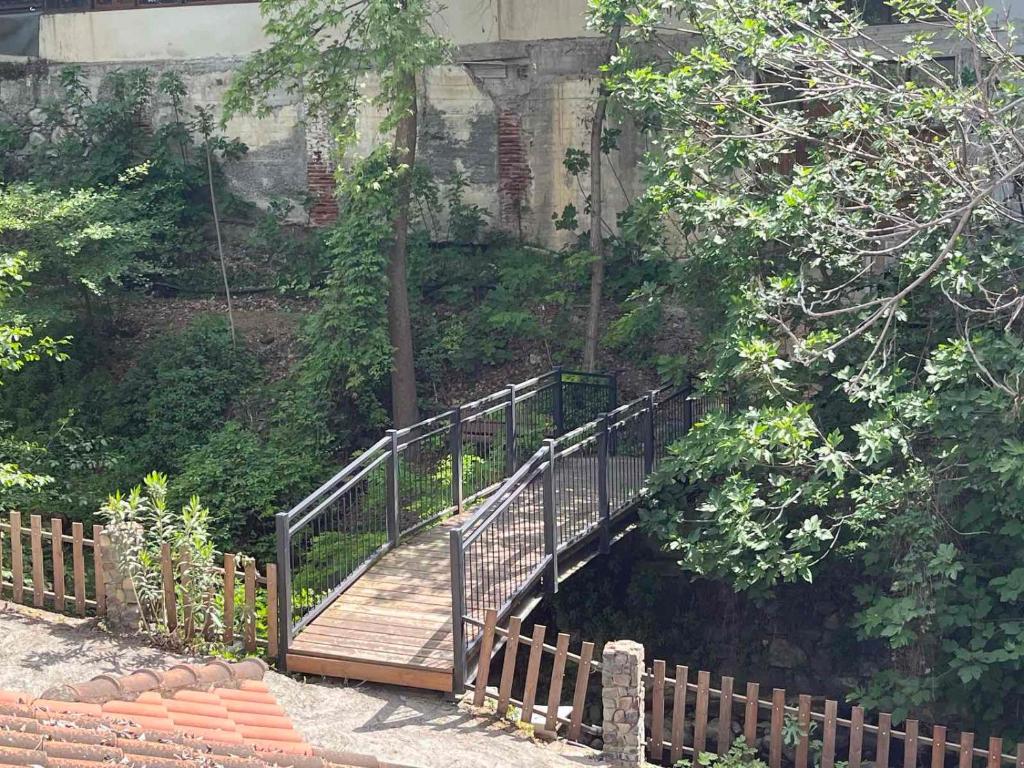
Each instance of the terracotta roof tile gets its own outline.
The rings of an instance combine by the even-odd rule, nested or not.
[[[342,766],[393,768],[373,757],[314,749],[301,737],[262,679],[267,667],[259,660],[230,663],[219,661],[204,665],[178,665],[165,671],[146,669],[124,676],[101,675],[87,682],[53,687],[36,700],[24,692],[0,690],[0,765],[39,766],[43,768],[93,768],[115,764],[120,768],[207,768],[212,765],[228,768],[338,768]]]

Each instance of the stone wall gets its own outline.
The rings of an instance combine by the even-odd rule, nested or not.
[[[622,640],[606,643],[603,650],[601,675],[603,716],[602,721],[603,757],[606,763],[613,768],[632,766],[639,767],[645,765],[645,724],[644,720],[645,698],[644,674],[645,670],[644,647],[635,641]]]

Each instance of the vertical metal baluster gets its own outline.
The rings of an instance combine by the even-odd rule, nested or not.
[[[607,554],[610,550],[610,511],[609,488],[609,420],[607,415],[601,415],[598,430],[598,457],[597,461],[598,477],[598,509],[599,523],[601,527],[600,538],[600,552]]]

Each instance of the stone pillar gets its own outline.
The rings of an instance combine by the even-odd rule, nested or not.
[[[131,571],[134,564],[137,568],[139,555],[143,542],[143,527],[137,523],[123,523],[115,528],[105,527],[100,537],[102,573],[106,602],[106,622],[111,631],[120,634],[133,634],[139,631],[142,621],[142,613]]]
[[[643,766],[645,762],[644,753],[645,742],[644,723],[645,690],[644,681],[644,647],[639,643],[624,640],[610,642],[605,645],[602,658],[603,756],[608,765],[619,768]]]

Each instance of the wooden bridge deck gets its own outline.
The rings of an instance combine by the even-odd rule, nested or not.
[[[467,512],[407,540],[385,555],[292,640],[287,657],[287,669],[291,671],[447,692],[452,691],[454,659],[449,531],[467,520]],[[596,484],[570,460],[556,470],[556,495],[559,523],[572,530],[572,518],[584,505],[596,509],[598,502]],[[542,508],[539,504],[527,514],[534,519],[523,522],[530,527],[542,527]],[[615,495],[616,478],[625,478],[629,472],[610,472],[611,491]],[[522,552],[503,547],[502,559],[524,556]],[[624,465],[632,459],[611,460]]]

